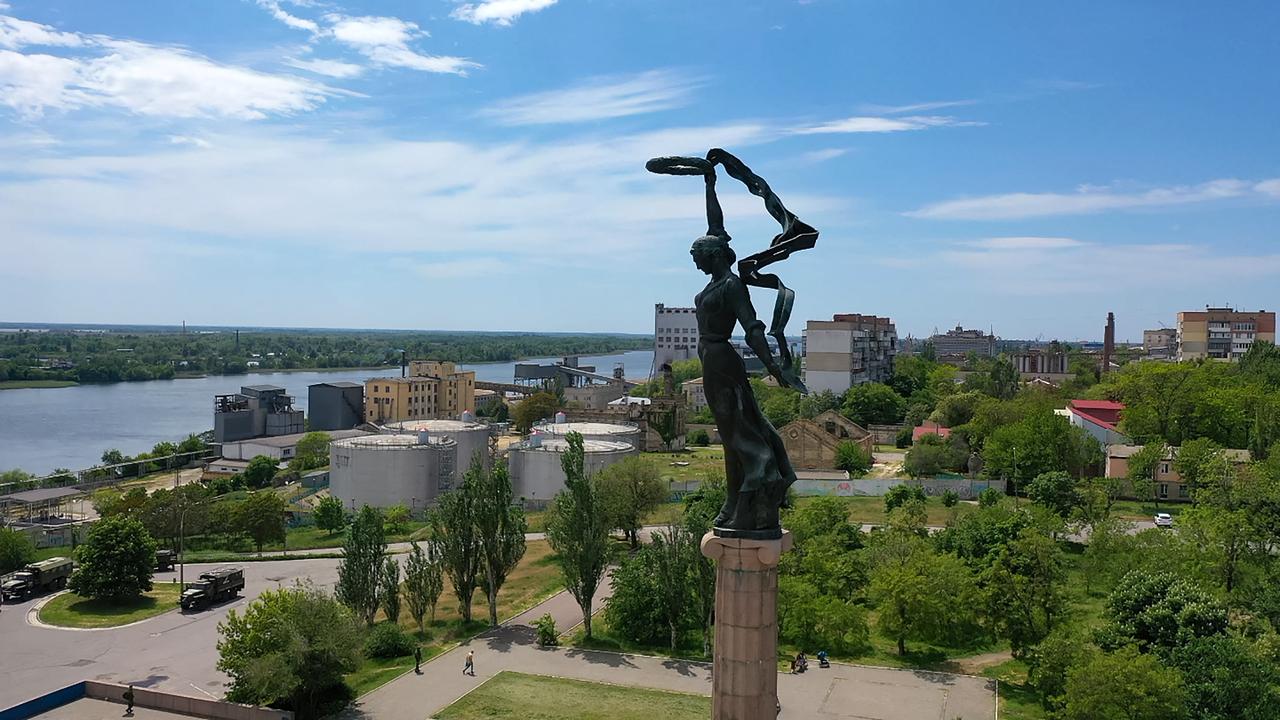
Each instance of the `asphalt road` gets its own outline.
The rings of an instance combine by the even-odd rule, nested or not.
[[[132,626],[104,630],[78,631],[37,627],[26,623],[27,612],[39,599],[4,604],[0,622],[0,709],[85,679],[127,683],[189,695],[221,697],[225,676],[216,670],[217,626],[231,608],[241,608],[264,591],[294,584],[295,580],[308,578],[319,585],[331,587],[336,580],[337,559],[308,559],[301,560],[243,563],[247,585],[241,597],[206,611],[191,613],[171,612]],[[186,565],[188,579],[213,565]],[[176,580],[177,572],[156,574],[158,581]]]

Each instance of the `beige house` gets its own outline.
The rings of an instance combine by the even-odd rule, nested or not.
[[[1182,479],[1173,465],[1179,448],[1170,447],[1155,469],[1155,496],[1162,500],[1172,500],[1191,501],[1191,489]],[[1107,478],[1122,479],[1128,477],[1129,459],[1144,447],[1140,445],[1120,444],[1107,445],[1105,472]],[[1227,449],[1223,451],[1233,464],[1242,465],[1251,461],[1251,455],[1248,450],[1234,449]]]
[[[687,405],[690,410],[695,412],[699,411],[707,406],[705,391],[703,383],[703,379],[699,377],[687,381],[682,384],[682,390],[685,396]]]
[[[795,469],[831,469],[835,467],[835,453],[839,443],[849,441],[861,446],[869,455],[873,452],[874,440],[870,432],[834,411],[827,411],[812,419],[798,419],[783,427],[780,432],[788,455]]]
[[[452,362],[410,361],[408,377],[371,378],[365,382],[365,422],[380,423],[422,419],[459,419],[464,412],[475,412],[475,373],[471,371],[458,371]]]

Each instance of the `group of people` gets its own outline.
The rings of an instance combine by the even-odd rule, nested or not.
[[[790,674],[797,674],[805,672],[808,668],[808,658],[802,650],[790,661]],[[820,650],[817,654],[817,658],[819,662],[819,667],[824,668],[830,667],[828,656],[825,650]]]

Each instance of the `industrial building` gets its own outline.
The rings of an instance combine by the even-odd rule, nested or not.
[[[631,423],[581,422],[567,422],[562,412],[551,422],[544,421],[533,426],[531,433],[546,438],[564,439],[571,433],[576,433],[582,436],[584,440],[596,440],[616,442],[623,442],[636,448],[640,447],[641,431],[638,425]]]
[[[456,487],[458,442],[451,438],[431,438],[424,434],[381,434],[350,438],[333,442],[330,446],[330,494],[338,499],[348,508],[355,510],[364,505],[382,508],[403,504],[415,514],[432,505],[440,494]]]
[[[1275,312],[1261,311],[1251,312],[1237,311],[1230,307],[1208,307],[1202,312],[1180,312],[1177,316],[1177,361],[1207,358],[1236,361],[1246,353],[1255,341],[1276,342],[1276,316]]]
[[[508,466],[514,494],[529,507],[544,507],[565,485],[566,478],[561,462],[562,455],[568,447],[568,441],[559,437],[532,434],[529,439],[510,448],[508,456]],[[585,473],[591,476],[637,452],[635,446],[625,442],[610,440],[584,439],[583,444]]]
[[[655,307],[655,342],[654,369],[676,361],[696,358],[699,334],[695,309],[690,307],[667,307],[659,302]]]
[[[980,330],[966,329],[958,325],[953,329],[940,334],[935,332],[926,342],[933,344],[934,352],[938,357],[949,356],[965,356],[972,352],[981,357],[994,357],[996,353],[997,339],[993,334],[984,333]]]
[[[364,418],[366,422],[379,424],[404,420],[433,419],[458,419],[465,412],[475,412],[475,373],[471,371],[458,371],[453,363],[415,360],[408,363],[408,376],[373,378],[365,382],[365,401]]]
[[[313,430],[345,430],[353,428],[364,422],[364,385],[349,381],[335,381],[310,385],[308,389],[308,429]]]
[[[285,388],[272,385],[242,386],[239,394],[215,395],[214,416],[214,443],[223,443],[257,437],[286,435],[303,432],[305,428],[303,411],[293,409],[293,397],[287,394]]]
[[[429,438],[451,438],[457,442],[457,469],[458,481],[470,467],[478,454],[484,467],[489,467],[491,463],[490,441],[491,435],[489,425],[468,420],[414,420],[391,423],[383,427],[384,432],[392,434],[425,434]]]
[[[808,321],[805,332],[805,352],[804,381],[811,392],[829,390],[841,395],[853,385],[869,382],[887,382],[892,375],[893,363],[897,350],[896,328],[890,319],[871,315],[836,314],[831,321]]]
[[[294,434],[271,437],[255,438],[225,443],[221,447],[222,459],[247,461],[259,455],[270,457],[278,461],[288,461],[294,458],[298,443],[307,433],[294,433]],[[331,440],[339,440],[373,434],[362,430],[348,429],[327,432]]]
[[[1010,355],[1010,361],[1018,372],[1020,380],[1027,381],[1039,379],[1054,383],[1060,383],[1072,376],[1069,370],[1069,357],[1067,352],[1036,349],[1029,349]]]
[[[609,403],[626,395],[627,390],[636,385],[624,379],[624,366],[620,363],[616,364],[610,376],[597,372],[595,366],[581,365],[577,356],[566,356],[561,361],[547,365],[527,363],[516,363],[514,370],[514,380],[517,385],[531,386],[554,392],[558,390],[562,392],[566,404],[582,409],[597,410],[605,408]]]

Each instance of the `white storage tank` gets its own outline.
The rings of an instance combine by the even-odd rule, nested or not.
[[[566,477],[560,460],[568,446],[567,439],[544,436],[533,436],[528,440],[511,447],[508,456],[508,465],[514,495],[522,499],[527,506],[538,507],[546,505],[565,485]],[[584,468],[588,477],[638,451],[633,445],[615,440],[584,440]]]
[[[424,433],[431,438],[453,438],[457,443],[457,472],[452,484],[456,487],[460,483],[463,475],[469,468],[474,458],[478,452],[485,467],[491,467],[490,444],[490,430],[488,425],[472,421],[439,419],[435,420],[422,419],[393,422],[383,426],[383,432],[395,434],[404,433],[419,434]]]
[[[562,439],[572,432],[580,434],[584,440],[594,440],[624,442],[638,448],[641,442],[641,434],[638,426],[630,423],[578,422],[559,421],[558,422],[544,422],[532,426],[532,433],[545,437]]]
[[[434,503],[439,494],[453,486],[456,471],[458,443],[452,438],[433,438],[411,434],[379,434],[337,440],[330,443],[330,494],[341,501],[348,510],[357,510],[364,505],[382,508],[403,504],[416,514]]]

